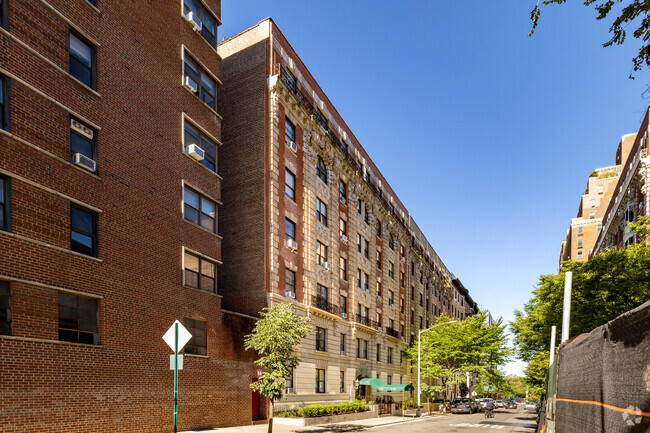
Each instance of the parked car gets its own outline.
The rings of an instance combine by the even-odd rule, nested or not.
[[[451,403],[451,413],[473,413],[478,411],[477,405],[472,399],[468,398],[455,398]]]
[[[495,407],[498,408],[504,408],[505,406],[504,402],[501,400],[496,400],[495,403]]]
[[[524,404],[524,409],[527,410],[535,411],[537,407],[537,401],[526,401]]]
[[[493,399],[489,398],[483,398],[478,400],[479,411],[480,409],[481,411],[485,409],[485,406],[488,401],[493,401]]]
[[[517,409],[517,402],[513,399],[508,401],[506,407],[508,409]]]

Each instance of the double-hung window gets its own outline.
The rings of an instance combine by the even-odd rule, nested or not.
[[[69,34],[69,71],[70,75],[92,89],[96,89],[96,51],[95,46],[79,34],[71,30]]]
[[[317,261],[319,265],[323,265],[327,262],[328,256],[328,247],[324,244],[319,241],[317,241],[316,248],[317,257]]]
[[[185,318],[183,323],[192,336],[188,343],[184,346],[185,354],[206,355],[207,351],[206,322],[200,320]]]
[[[295,298],[296,288],[296,273],[289,269],[285,269],[285,296],[290,296]]]
[[[216,293],[216,263],[185,251],[184,258],[184,285],[193,288],[213,293]]]
[[[339,235],[342,236],[347,236],[347,224],[346,220],[342,219],[340,219],[339,230]]]
[[[10,210],[9,179],[5,177],[0,176],[0,230],[5,231],[10,231]]]
[[[295,144],[295,127],[293,123],[287,118],[285,118],[285,145],[287,145],[292,142]]]
[[[340,334],[340,355],[345,355],[346,353],[346,334]]]
[[[93,171],[94,161],[96,161],[96,142],[97,134],[95,129],[74,118],[71,118],[70,137],[70,143],[71,161],[88,170]]]
[[[8,9],[8,1],[10,0],[0,0],[0,27],[4,28],[8,30],[9,30]]]
[[[317,220],[323,224],[324,226],[328,226],[327,215],[327,205],[322,201],[318,198],[317,199],[316,208],[316,212]]]
[[[326,388],[325,387],[325,369],[316,369],[316,385],[315,389],[316,393],[325,393]]]
[[[387,348],[387,363],[389,364],[393,364],[393,348],[389,348],[391,347]],[[389,376],[388,376],[389,378],[391,377]]]
[[[1,75],[0,76],[0,129],[8,131],[10,130],[9,125],[9,111],[10,107],[9,94],[9,79]],[[0,11],[2,6],[0,5]]]
[[[321,125],[324,129],[328,130],[328,120],[326,116],[319,110],[317,108],[315,115],[315,119],[317,123]]]
[[[216,28],[217,26],[215,17],[197,0],[184,0],[184,14],[187,20],[189,12],[192,12],[194,21],[197,21],[201,23],[201,27],[200,34],[211,46],[216,48]]]
[[[71,206],[71,250],[82,254],[97,257],[97,214],[91,211],[75,206]]]
[[[296,193],[295,189],[296,187],[295,182],[296,184],[296,178],[294,174],[288,169],[286,169],[285,174],[285,195],[290,199],[295,202],[296,200]]]
[[[217,84],[214,78],[209,74],[195,61],[185,52],[184,61],[184,85],[196,95],[207,105],[214,110],[216,110],[216,90]]]
[[[327,332],[325,328],[317,327],[316,328],[316,351],[324,352],[328,351],[326,349],[326,334]]]
[[[80,296],[61,292],[58,293],[58,326],[59,340],[78,343],[91,344],[99,344],[98,323],[98,299]]]
[[[390,262],[389,263],[389,277],[393,279],[394,279],[394,263]]]
[[[347,259],[343,257],[340,257],[339,269],[340,273],[340,279],[344,281],[348,280],[347,279]]]
[[[294,240],[295,242],[296,232],[296,224],[292,221],[287,218],[286,220],[285,218],[285,240]]]
[[[0,281],[0,335],[11,335],[11,298],[10,285],[8,281]]]
[[[340,373],[340,393],[345,393],[345,371],[341,370]]]
[[[200,226],[208,230],[213,233],[216,233],[217,229],[216,216],[216,203],[210,200],[204,196],[185,186],[184,189],[184,219]]]
[[[203,166],[216,173],[217,155],[217,147],[214,141],[212,140],[198,129],[186,122],[185,121],[184,130],[184,144],[186,152],[187,152],[189,146],[193,145],[197,146],[204,151],[204,157],[200,162]]]
[[[347,197],[347,186],[345,182],[341,180],[339,182],[339,190],[340,200],[342,203],[346,203]]]
[[[382,255],[381,251],[377,250],[376,255],[377,265],[377,269],[380,270],[382,269]]]
[[[381,346],[382,345],[378,344],[376,346],[376,360],[377,362],[381,362]]]
[[[325,183],[327,184],[327,178],[328,174],[326,166],[322,157],[318,156],[316,167],[316,173],[319,178]]]

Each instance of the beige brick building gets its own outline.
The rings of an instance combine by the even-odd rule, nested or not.
[[[223,174],[222,207],[220,211],[220,228],[223,232],[223,262],[219,276],[224,308],[254,316],[265,306],[276,302],[293,302],[297,313],[311,316],[315,331],[302,342],[298,350],[302,362],[287,381],[288,396],[278,408],[316,402],[347,401],[356,395],[377,396],[371,388],[354,385],[357,378],[378,378],[389,384],[414,382],[402,354],[418,329],[431,326],[442,312],[459,319],[478,311],[468,292],[444,265],[386,180],[273,21],[269,18],[218,45],[224,81],[218,109],[224,116],[223,145],[220,151],[219,171]]]

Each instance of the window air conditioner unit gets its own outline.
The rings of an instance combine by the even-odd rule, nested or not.
[[[331,264],[327,262],[323,262],[321,265],[326,269],[330,271],[331,271],[332,267],[332,265]]]
[[[202,23],[198,17],[191,11],[184,15],[185,19],[193,26],[193,30],[196,31],[201,31],[202,27]]]
[[[185,76],[183,85],[189,90],[195,93],[198,91],[198,85],[191,77],[187,76]]]
[[[295,394],[295,388],[285,388],[285,394]]]
[[[286,246],[293,251],[295,251],[298,247],[298,245],[296,241],[292,239],[287,239],[286,242]]]
[[[73,157],[73,163],[87,170],[94,172],[96,171],[96,161],[80,153],[75,153]]]
[[[290,141],[286,143],[286,145],[293,153],[297,153],[297,146],[295,142],[294,141]]]
[[[286,292],[286,297],[295,299],[296,296],[294,292]]]
[[[340,240],[344,242],[345,243],[349,242],[348,241],[348,239],[346,235],[341,235],[340,238]]]
[[[187,154],[196,160],[199,161],[203,160],[205,156],[205,151],[195,144],[191,145],[187,146],[186,151]]]
[[[79,122],[74,119],[71,119],[71,128],[75,131],[88,138],[92,140],[94,135],[93,130]]]
[[[347,313],[343,312],[341,314],[342,319],[343,318],[347,318]],[[343,352],[342,354],[344,354]]]

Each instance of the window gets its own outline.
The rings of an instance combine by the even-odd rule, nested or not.
[[[377,269],[380,270],[382,269],[382,255],[381,251],[378,250],[376,253],[377,265]]]
[[[405,287],[405,276],[404,272],[400,272],[400,285],[402,288]]]
[[[357,338],[357,352],[356,357],[362,359],[368,359],[368,341],[363,339]]]
[[[382,237],[382,222],[379,220],[377,220],[377,237],[380,238]]]
[[[347,197],[347,187],[346,183],[341,180],[339,182],[339,190],[340,200],[342,203],[346,203]]]
[[[390,385],[392,384],[392,375],[387,375],[387,384]]]
[[[75,156],[78,153],[92,160],[96,160],[96,130],[93,128],[75,119],[71,119],[70,140],[71,161],[74,162]],[[85,163],[83,166],[86,167]]]
[[[325,303],[329,303],[329,289],[321,284],[317,284],[317,297],[318,299]]]
[[[193,288],[213,293],[216,293],[216,263],[185,251],[184,256],[184,285]]]
[[[186,186],[184,188],[184,219],[200,226],[208,230],[213,233],[216,233],[217,229],[216,218],[216,203],[203,196]]]
[[[367,210],[367,208],[364,202],[360,199],[358,199],[358,215],[362,217],[366,224],[369,224],[369,214]]]
[[[599,185],[597,190],[599,194],[602,194],[604,191],[604,187],[603,185]]]
[[[405,247],[402,245],[400,245],[400,254],[401,258],[405,259]]]
[[[577,258],[581,259],[582,257],[583,259],[583,255],[582,251],[579,251],[577,254]]]
[[[184,0],[184,13],[187,17],[188,12],[192,12],[195,18],[200,20],[201,26],[200,34],[211,46],[216,48],[216,20],[198,0]]]
[[[415,301],[415,295],[414,297],[415,291],[414,292],[414,287],[412,284],[411,291],[411,301]]]
[[[296,226],[294,222],[288,219],[285,219],[285,240],[289,240],[290,239],[295,241],[296,231]]]
[[[404,356],[405,352],[404,351],[400,351],[400,366],[403,366],[404,360]]]
[[[346,353],[346,334],[340,334],[340,355],[345,355]]]
[[[376,346],[376,360],[377,362],[381,362],[381,346],[382,345],[378,344]]]
[[[8,9],[8,0],[0,0],[0,27],[4,28],[9,31]]]
[[[290,170],[286,169],[285,174],[285,195],[293,201],[296,201],[295,191],[296,185],[295,187],[296,178],[294,174]]]
[[[191,145],[196,145],[204,151],[204,158],[199,162],[205,167],[214,172],[216,172],[217,155],[217,147],[215,143],[198,129],[185,122],[184,129],[184,143],[186,150]]]
[[[289,393],[293,392],[294,384],[294,373],[293,369],[290,369],[289,373],[285,378],[285,393]]]
[[[429,312],[429,300],[427,297],[426,302],[426,307],[425,311],[428,312]]]
[[[58,326],[59,340],[64,341],[87,344],[99,344],[98,325],[98,303],[97,299],[69,294],[63,292],[59,292],[58,297]]]
[[[414,310],[411,310],[410,319],[411,326],[412,325],[414,325]]]
[[[186,354],[207,355],[206,321],[204,321],[187,318],[184,319],[184,324],[187,329],[192,335],[192,337],[184,348]]]
[[[184,85],[189,89],[207,105],[214,110],[216,110],[216,87],[217,83],[203,68],[186,53],[184,54]]]
[[[377,297],[380,298],[381,298],[382,294],[382,287],[381,282],[377,281],[376,283]]]
[[[295,127],[293,123],[287,118],[285,118],[285,145],[291,143],[289,142],[294,142],[295,144]]]
[[[96,88],[95,78],[96,72],[96,55],[94,46],[79,34],[70,30],[69,37],[69,71],[70,75],[92,89]]]
[[[387,350],[387,362],[388,364],[392,364],[393,362],[393,348],[390,348],[390,346]],[[389,378],[391,377],[389,376],[388,376]]]
[[[323,369],[316,369],[316,393],[325,393],[325,370]]]
[[[9,125],[9,113],[10,109],[9,88],[9,79],[0,75],[0,129],[8,131],[10,130]],[[0,11],[2,11],[2,0],[0,0]],[[0,26],[2,21],[0,16]]]
[[[289,269],[285,269],[285,296],[291,296],[295,298],[296,288],[296,273]]]
[[[602,229],[602,225],[600,222],[597,227],[597,231],[600,232]]]
[[[595,212],[591,211],[593,212],[590,212],[589,217],[590,219],[594,219],[595,217]]]
[[[578,235],[582,235],[583,233],[583,227],[578,227]]]
[[[394,271],[394,263],[390,262],[389,263],[389,277],[393,279],[394,279],[395,274]]]
[[[11,300],[10,285],[8,281],[0,281],[0,335],[11,335]]]
[[[402,298],[400,298],[400,310],[403,315],[405,310],[404,303],[404,299]]]
[[[423,329],[423,317],[421,316],[419,316],[419,329]]]
[[[423,306],[423,295],[421,292],[419,295],[419,305],[422,306]]]
[[[316,351],[325,352],[326,352],[326,328],[316,327]]]
[[[347,261],[344,257],[340,257],[339,269],[340,273],[340,279],[345,281],[346,279],[347,281]]]
[[[71,206],[71,250],[82,254],[97,257],[97,226],[95,213],[76,206]]]
[[[324,129],[328,130],[328,120],[324,114],[318,109],[316,109],[315,118],[316,122],[321,125]]]
[[[411,261],[411,275],[414,276],[415,276],[415,265],[413,261]]]
[[[343,296],[341,296],[340,301],[341,305],[340,306],[341,313],[343,313],[347,314],[347,297]]]
[[[340,393],[345,393],[345,373],[344,371],[340,371]]]
[[[395,249],[395,244],[394,237],[392,233],[389,233],[389,248],[394,251]]]
[[[366,258],[369,258],[369,245],[368,241],[364,239],[361,235],[362,234],[358,234],[358,252],[363,254]]]
[[[298,86],[296,76],[287,68],[283,68],[284,72],[286,73],[285,75],[286,83],[289,89],[294,93],[298,93]]]
[[[10,183],[9,179],[4,177],[0,176],[0,230],[5,231],[10,231],[10,193],[9,187]]]
[[[317,199],[316,208],[316,212],[317,220],[323,224],[324,226],[328,226],[327,217],[327,205],[324,203],[318,198]]]
[[[358,276],[357,283],[358,287],[366,291],[367,293],[369,290],[369,275],[361,270],[360,268],[358,271]]]
[[[582,239],[578,239],[577,244],[578,248],[582,248],[583,246],[583,241]]]
[[[596,201],[595,199],[591,199],[590,202],[590,207],[592,207],[592,208],[596,206]]]
[[[319,241],[317,241],[316,249],[317,255],[317,262],[320,266],[327,262],[328,254],[328,250],[327,246],[323,244]]]
[[[347,238],[347,224],[346,220],[342,219],[340,219],[339,226],[339,232],[340,236],[346,236]]]
[[[388,302],[389,300],[389,306],[394,306],[394,293],[391,289],[389,292],[389,297]]]
[[[322,157],[319,156],[317,160],[316,169],[316,173],[319,178],[325,183],[327,184],[327,175],[328,175],[326,166],[322,158]]]

